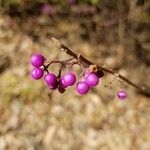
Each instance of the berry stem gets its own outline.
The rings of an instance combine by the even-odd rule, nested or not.
[[[60,78],[62,73],[63,64],[61,64],[61,66],[58,72],[57,78]]]
[[[51,64],[55,63],[62,64],[64,65],[68,62],[73,60],[75,58],[71,58],[66,60],[61,61],[57,60],[54,60],[50,62],[46,65],[45,66],[47,69]]]
[[[44,70],[48,73],[49,73],[48,68],[49,66],[55,63],[61,64],[60,69],[59,69],[57,78],[60,78],[62,70],[64,67],[65,66],[69,64],[70,65],[74,64],[75,61],[73,60],[76,58],[72,58],[65,60],[61,61],[57,60],[54,60],[50,62],[46,65],[43,65]]]
[[[146,96],[150,97],[150,88],[145,86],[141,86],[134,83],[118,73],[115,72],[109,69],[102,66],[98,66],[97,64],[97,69],[107,73],[111,74],[127,83],[137,89],[138,92]],[[79,56],[80,55],[73,52],[73,51],[63,44],[57,39],[53,37],[52,38],[52,39],[61,50],[67,54],[78,60]],[[80,56],[80,64],[81,62],[84,67],[89,67],[90,65],[94,65],[94,63],[93,63],[81,55]]]

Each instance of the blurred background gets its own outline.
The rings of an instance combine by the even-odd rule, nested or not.
[[[30,76],[30,71],[32,67],[29,62],[32,54],[36,52],[40,52],[49,60],[57,59],[62,60],[68,56],[61,52],[51,40],[52,36],[58,39],[77,53],[83,54],[87,58],[96,63],[114,70],[118,72],[139,85],[145,84],[149,87],[150,79],[150,1],[148,0],[0,0],[0,150],[150,150],[149,103],[149,98],[139,94],[131,87],[109,75],[102,78],[100,84],[85,96],[79,96],[76,92],[74,87],[70,88],[62,95],[56,91],[50,91],[44,84],[42,80],[36,81],[32,80]],[[119,89],[123,89],[128,93],[128,97],[124,102],[117,99],[116,94]],[[54,71],[59,68],[53,66],[51,69]],[[79,68],[75,68],[76,72],[81,73]],[[109,83],[113,80],[112,84]]]

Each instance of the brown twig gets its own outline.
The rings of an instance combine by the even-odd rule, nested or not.
[[[134,83],[118,73],[115,72],[109,69],[102,66],[97,65],[98,70],[100,70],[106,73],[107,73],[111,74],[124,81],[138,90],[138,92],[145,95],[149,97],[150,95],[150,89],[149,87],[141,86],[138,85]],[[77,54],[75,53],[63,44],[57,39],[52,37],[52,39],[62,51],[76,59],[78,59],[79,54]],[[81,55],[80,56],[80,60],[83,64],[84,67],[89,67],[90,65],[94,65],[94,63],[93,63]]]

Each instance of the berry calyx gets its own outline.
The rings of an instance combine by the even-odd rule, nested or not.
[[[89,86],[87,82],[83,81],[79,82],[78,83],[76,89],[79,94],[84,95],[89,91]]]
[[[73,73],[69,72],[70,73],[66,73],[66,74],[62,76],[61,81],[62,79],[61,83],[62,81],[63,86],[65,86],[65,87],[74,85],[74,84],[76,81],[76,77]]]
[[[31,75],[33,79],[39,79],[43,76],[44,72],[41,68],[36,68],[31,71]]]
[[[44,59],[43,55],[39,54],[34,54],[33,56],[32,54],[31,60],[31,64],[35,67],[41,67],[44,63],[45,57]]]
[[[127,93],[125,91],[121,90],[117,93],[117,97],[121,100],[123,100],[127,97]]]
[[[85,77],[85,81],[87,82],[90,87],[94,87],[95,86],[99,83],[99,79],[97,75],[95,73],[91,73],[86,76],[88,77]]]
[[[47,85],[51,86],[55,86],[57,82],[57,76],[56,78],[55,74],[51,73],[49,73],[45,75],[44,80],[45,81]]]

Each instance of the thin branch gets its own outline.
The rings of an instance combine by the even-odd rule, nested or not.
[[[106,73],[112,74],[113,75],[124,81],[138,90],[138,92],[145,95],[149,97],[150,95],[150,89],[149,87],[141,86],[138,85],[134,83],[118,73],[115,72],[109,69],[102,66],[97,65],[98,70],[100,70]],[[52,37],[52,39],[62,51],[76,59],[78,59],[79,54],[77,54],[75,53],[63,44],[57,39]],[[80,61],[83,63],[84,67],[89,67],[90,65],[94,65],[94,63],[93,63],[81,55],[80,56]]]
[[[49,73],[49,70],[48,69],[50,65],[57,63],[57,64],[61,64],[61,66],[59,70],[57,78],[60,78],[62,70],[64,67],[65,66],[68,64],[72,64],[70,65],[74,64],[74,61],[72,61],[76,58],[69,58],[71,59],[63,60],[64,61],[54,60],[49,62],[45,65],[43,65],[43,69],[48,73]]]
[[[46,65],[44,66],[47,68],[52,64],[56,63],[61,64],[66,64],[68,62],[73,60],[75,58],[71,58],[66,60],[61,61],[57,60],[54,60],[50,62]]]

